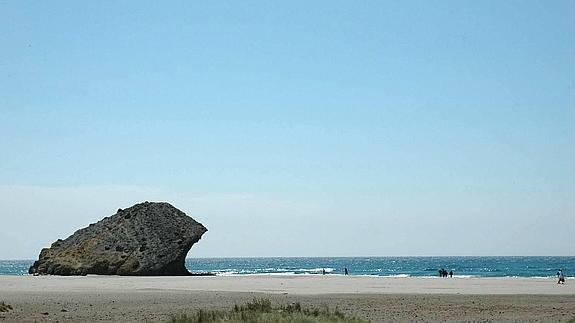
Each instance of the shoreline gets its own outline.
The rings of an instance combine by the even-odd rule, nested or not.
[[[468,275],[453,275],[453,277],[442,277],[435,275],[420,275],[398,274],[391,275],[353,274],[346,275],[340,274],[327,273],[324,275],[320,274],[304,273],[292,274],[294,273],[264,273],[242,274],[234,274],[207,272],[190,272],[190,275],[172,276],[131,276],[109,275],[99,275],[95,274],[81,275],[69,275],[65,276],[59,275],[35,275],[26,273],[24,274],[0,274],[0,277],[200,277],[204,276],[217,277],[295,277],[355,277],[378,278],[401,278],[424,279],[524,279],[557,280],[557,276],[490,276]],[[568,280],[575,280],[575,276],[564,276]]]
[[[0,277],[51,277],[49,276],[58,277],[200,277],[204,276],[217,277],[299,277],[356,277],[379,278],[400,278],[423,279],[520,279],[553,280],[557,280],[556,275],[550,276],[491,276],[469,275],[453,275],[453,277],[441,277],[437,275],[420,275],[400,274],[386,275],[364,274],[352,274],[346,275],[338,273],[327,273],[323,275],[320,273],[261,273],[237,274],[233,274],[214,272],[190,272],[190,275],[174,276],[128,276],[87,274],[89,275],[71,275],[67,276],[53,275],[35,275],[26,273],[16,274],[12,273],[8,274],[0,274]],[[575,276],[564,276],[568,280],[575,280]]]

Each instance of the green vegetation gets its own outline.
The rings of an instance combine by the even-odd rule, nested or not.
[[[0,312],[9,312],[7,311],[12,310],[12,306],[3,302],[0,302]]]
[[[273,307],[269,299],[254,299],[253,301],[241,306],[235,305],[233,309],[228,311],[208,311],[202,310],[192,315],[173,316],[169,322],[174,323],[201,323],[224,322],[278,322],[293,323],[297,322],[314,323],[332,322],[351,323],[361,323],[367,321],[347,317],[336,309],[332,313],[328,308],[318,309],[303,309],[299,302],[285,306]]]

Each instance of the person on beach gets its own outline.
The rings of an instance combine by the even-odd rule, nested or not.
[[[347,276],[349,274],[348,271],[347,267],[344,267],[344,275]]]
[[[442,276],[443,278],[447,278],[448,277],[448,273],[447,270],[443,269],[442,270]]]
[[[322,275],[325,275],[326,273],[325,269],[322,268]]]
[[[449,277],[452,278],[453,276],[453,271],[452,269],[449,273]]]
[[[558,279],[558,283],[556,284],[563,284],[565,283],[565,279],[564,274],[562,269],[558,269],[560,270],[557,272]]]

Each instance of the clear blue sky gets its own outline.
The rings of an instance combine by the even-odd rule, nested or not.
[[[575,224],[575,1],[237,1],[91,1],[0,1],[0,6],[0,259],[36,257],[40,248],[137,201],[167,200],[206,225],[210,230],[189,256],[473,255],[573,255]]]

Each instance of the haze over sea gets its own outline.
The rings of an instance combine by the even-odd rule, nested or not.
[[[455,277],[526,277],[530,278],[555,277],[557,270],[561,267],[569,278],[575,271],[575,257],[530,257],[317,257],[307,258],[281,257],[259,258],[188,258],[185,265],[191,272],[198,273],[210,272],[219,275],[298,275],[321,274],[324,268],[327,275],[343,274],[343,268],[348,268],[351,275],[365,275],[395,277],[438,277],[438,269],[443,268],[454,271]],[[34,260],[0,260],[0,275],[24,275]]]

